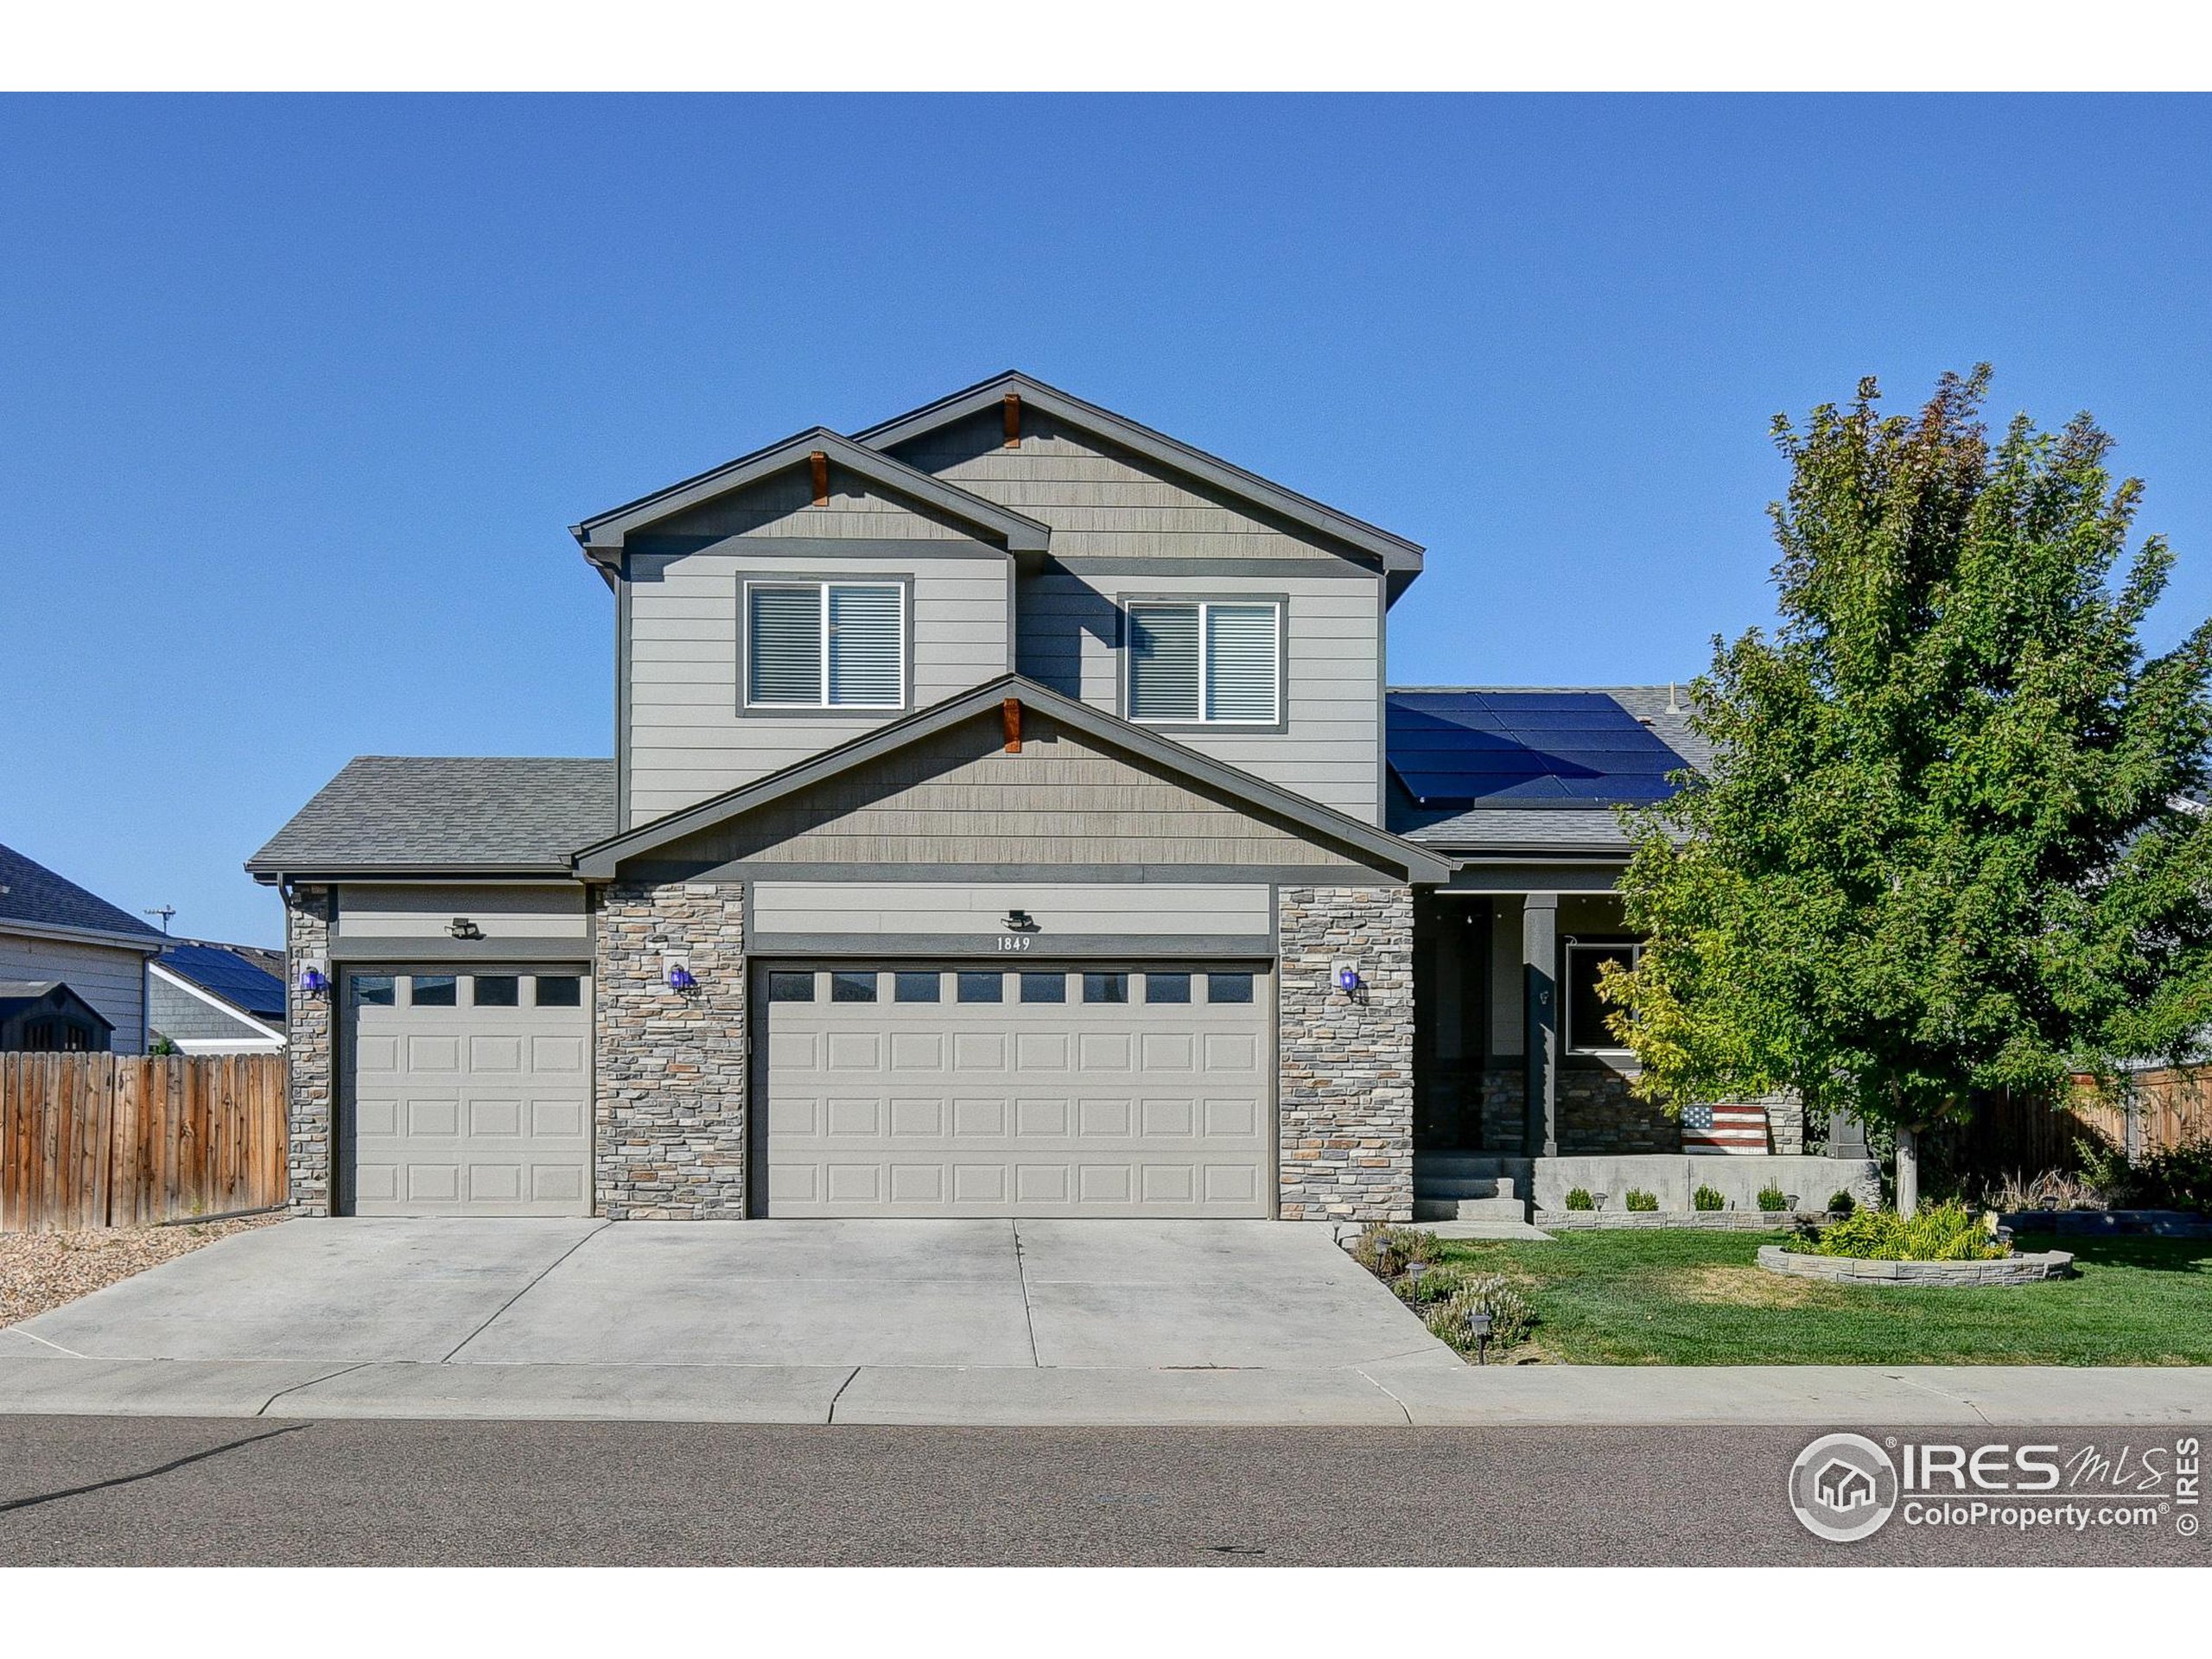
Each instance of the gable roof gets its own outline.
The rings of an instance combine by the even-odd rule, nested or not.
[[[677,842],[973,718],[1013,698],[1084,735],[1155,763],[1176,775],[1206,786],[1255,812],[1287,821],[1315,838],[1349,848],[1414,881],[1439,882],[1450,874],[1451,863],[1404,839],[1199,753],[1153,731],[1064,696],[1019,675],[1007,674],[770,775],[582,849],[574,858],[575,873],[587,879],[611,879],[625,861]]]
[[[161,943],[165,938],[158,930],[9,847],[0,844],[0,930],[13,922],[30,928],[113,936],[130,944]]]
[[[1326,505],[1215,456],[1020,372],[1011,370],[855,435],[859,443],[886,450],[1001,404],[1008,392],[1068,424],[1103,437],[1174,471],[1188,475],[1376,558],[1385,571],[1409,575],[1421,570],[1424,553],[1421,545]]]
[[[0,981],[0,1020],[10,1019],[49,1001],[57,1007],[71,1006],[71,1009],[112,1033],[115,1025],[64,981],[52,980],[31,982]]]
[[[282,1023],[286,1016],[286,985],[282,972],[282,953],[195,940],[182,940],[163,952],[152,966],[246,1014]]]
[[[823,427],[816,427],[588,519],[570,528],[588,558],[601,563],[619,556],[626,536],[701,504],[804,463],[817,449],[832,462],[893,493],[927,504],[1002,543],[1007,552],[1039,552],[1048,545],[1050,532],[1046,525]]]
[[[568,875],[572,850],[608,833],[616,824],[614,762],[602,758],[361,756],[351,761],[245,863],[246,870],[265,883],[321,874]]]

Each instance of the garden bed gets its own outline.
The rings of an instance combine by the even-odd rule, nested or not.
[[[1657,1211],[1542,1210],[1535,1212],[1535,1225],[1548,1230],[1587,1230],[1681,1229],[1708,1231],[1771,1233],[1802,1222],[1819,1226],[1840,1218],[1836,1213],[1742,1211]]]
[[[1944,1287],[1999,1286],[2029,1284],[2069,1275],[2074,1260],[2072,1254],[2056,1250],[2015,1254],[1998,1259],[1980,1261],[1899,1261],[1821,1255],[1790,1250],[1777,1245],[1764,1245],[1758,1250],[1757,1265],[1770,1273],[1829,1282]]]

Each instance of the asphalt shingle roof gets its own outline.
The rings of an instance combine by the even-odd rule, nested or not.
[[[158,930],[15,850],[0,844],[0,927],[11,920],[38,925],[88,930],[158,939],[162,937]]]
[[[1550,807],[1420,805],[1392,775],[1387,809],[1388,828],[1417,843],[1459,850],[1493,852],[1528,851],[1535,855],[1575,851],[1627,853],[1628,844],[1610,807],[1576,804]],[[1713,752],[1688,726],[1688,695],[1681,686],[1616,687],[1393,687],[1390,692],[1596,692],[1612,698],[1694,769],[1709,767]]]
[[[361,756],[352,760],[246,863],[249,872],[267,874],[381,870],[566,872],[573,852],[615,831],[615,764],[609,759]]]

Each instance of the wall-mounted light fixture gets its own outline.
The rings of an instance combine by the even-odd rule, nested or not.
[[[667,972],[667,982],[671,988],[679,994],[689,994],[696,990],[698,982],[696,977],[687,966],[678,963],[671,966]]]
[[[1356,993],[1361,987],[1361,978],[1356,969],[1350,966],[1344,966],[1338,969],[1335,979],[1337,988],[1347,995]]]
[[[1003,925],[1007,931],[1020,933],[1040,931],[1039,925],[1027,911],[1013,907],[1007,911],[1003,920]]]
[[[303,969],[299,977],[299,988],[304,995],[311,998],[324,996],[328,991],[330,983],[328,976],[319,964],[309,964]]]
[[[484,936],[481,927],[467,918],[454,917],[448,926],[451,936],[457,940],[472,940],[481,939]]]

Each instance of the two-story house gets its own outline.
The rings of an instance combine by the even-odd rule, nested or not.
[[[289,921],[294,1204],[306,1211],[690,1217],[899,1216],[1408,1217],[1417,1147],[1438,1158],[1435,1204],[1501,1191],[1499,1157],[1682,1151],[1676,1122],[1631,1100],[1593,992],[1598,962],[1630,948],[1611,889],[1626,850],[1610,803],[1654,798],[1695,753],[1678,699],[1658,691],[1386,691],[1386,616],[1421,571],[1421,547],[1025,376],[1008,373],[849,437],[816,428],[582,523],[572,532],[612,596],[617,664],[613,760],[358,758],[248,863],[283,891]],[[1758,1152],[1797,1150],[1796,1126],[1752,1109]],[[1725,1117],[1690,1132],[1719,1147],[1753,1130]]]

